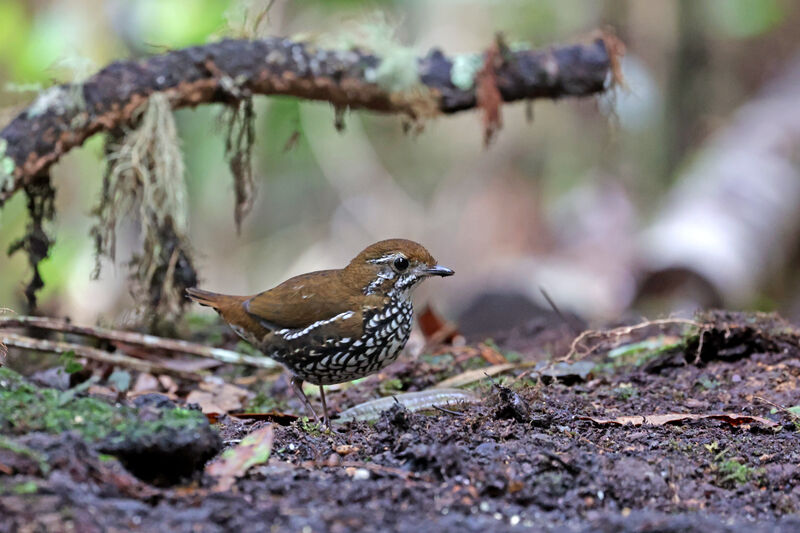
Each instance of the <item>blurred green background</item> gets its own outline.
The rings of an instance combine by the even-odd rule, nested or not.
[[[382,12],[395,29],[397,39],[422,54],[437,46],[449,54],[484,50],[499,30],[511,41],[527,41],[543,47],[585,38],[596,28],[612,27],[628,48],[623,67],[630,89],[590,100],[535,101],[533,124],[527,124],[523,103],[504,107],[504,128],[488,151],[483,149],[480,117],[473,111],[429,121],[420,135],[404,134],[400,118],[359,112],[347,113],[345,133],[337,133],[329,104],[257,96],[257,140],[254,158],[258,197],[238,236],[234,225],[232,181],[224,157],[218,105],[176,112],[186,163],[186,181],[190,202],[190,231],[204,287],[231,293],[254,293],[302,271],[341,266],[370,241],[396,236],[416,239],[458,274],[451,282],[426,285],[419,294],[453,318],[483,291],[511,291],[541,302],[540,285],[562,306],[592,318],[614,318],[636,304],[643,272],[638,242],[642,230],[663,214],[664,198],[710,140],[728,126],[734,114],[786,68],[800,48],[800,3],[787,0],[698,0],[646,2],[616,0],[448,1],[378,1],[274,2],[264,27],[269,35],[314,37],[343,31]],[[36,91],[59,82],[80,80],[114,60],[141,56],[239,34],[245,13],[266,3],[213,0],[1,0],[0,5],[0,126],[35,99]],[[99,281],[90,280],[94,262],[89,230],[103,175],[102,138],[97,136],[61,160],[51,171],[57,191],[56,243],[43,269],[42,312],[122,325],[131,306],[124,264],[138,243],[135,223],[122,227],[117,265],[105,264]],[[753,287],[732,299],[721,289],[721,303],[794,312],[797,294],[791,251],[768,276],[759,276]],[[22,290],[30,275],[22,254],[10,258],[0,253],[0,307],[24,310]],[[20,193],[0,211],[0,251],[24,233],[26,200]],[[671,311],[672,301],[648,309]]]

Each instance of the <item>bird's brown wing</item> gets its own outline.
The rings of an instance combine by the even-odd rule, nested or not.
[[[305,328],[318,322],[327,320],[353,309],[354,296],[338,280],[341,271],[329,270],[308,273],[294,277],[269,290],[259,293],[244,302],[244,308],[250,315],[270,329],[278,329],[287,328],[292,329]]]

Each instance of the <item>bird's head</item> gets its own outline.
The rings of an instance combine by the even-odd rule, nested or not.
[[[432,276],[449,276],[454,274],[453,270],[438,264],[428,251],[421,245],[413,241],[402,239],[391,239],[378,242],[369,246],[356,256],[344,270],[344,274],[352,282],[357,284],[364,295],[381,294],[389,296],[395,295],[404,298],[422,281]]]

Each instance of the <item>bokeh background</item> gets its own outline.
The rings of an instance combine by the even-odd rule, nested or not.
[[[544,288],[561,308],[598,322],[636,313],[663,314],[711,305],[781,311],[792,318],[800,316],[800,289],[796,270],[800,178],[800,3],[789,0],[697,0],[646,2],[616,0],[448,1],[274,1],[260,30],[270,35],[316,37],[347,32],[378,17],[390,26],[397,40],[423,54],[435,46],[450,54],[485,50],[498,30],[510,41],[527,41],[544,47],[587,37],[594,29],[612,27],[628,48],[622,68],[629,87],[595,99],[534,102],[532,123],[527,122],[524,103],[504,107],[504,127],[490,149],[483,149],[480,117],[472,111],[426,122],[422,134],[404,134],[400,117],[354,112],[345,115],[346,131],[337,133],[330,105],[284,98],[257,97],[257,141],[254,158],[258,197],[238,236],[234,225],[232,180],[224,157],[218,105],[176,112],[185,157],[191,237],[204,287],[230,293],[254,293],[304,271],[341,266],[369,242],[395,236],[419,240],[457,276],[421,287],[417,297],[453,320],[474,308],[490,309],[505,322],[547,306],[539,289]],[[53,83],[82,79],[113,60],[135,57],[240,34],[248,11],[267,3],[212,0],[1,0],[0,5],[0,126]],[[102,139],[99,135],[61,160],[51,173],[57,188],[56,244],[43,268],[42,312],[88,322],[124,325],[133,306],[127,289],[125,261],[139,244],[135,224],[122,227],[117,264],[104,263],[100,280],[90,280],[95,261],[89,232],[103,174]],[[23,288],[30,275],[24,256],[0,257],[0,306],[23,310]],[[26,200],[20,193],[0,211],[0,251],[24,233]]]

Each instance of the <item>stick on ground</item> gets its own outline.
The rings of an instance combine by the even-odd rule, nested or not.
[[[0,317],[0,330],[14,328],[29,327],[52,331],[81,335],[132,345],[142,346],[148,348],[193,355],[213,359],[224,363],[246,365],[268,369],[278,369],[281,365],[266,357],[252,356],[225,349],[213,348],[203,345],[175,339],[164,338],[145,334],[95,327],[74,325],[64,320],[46,317],[24,316]]]

